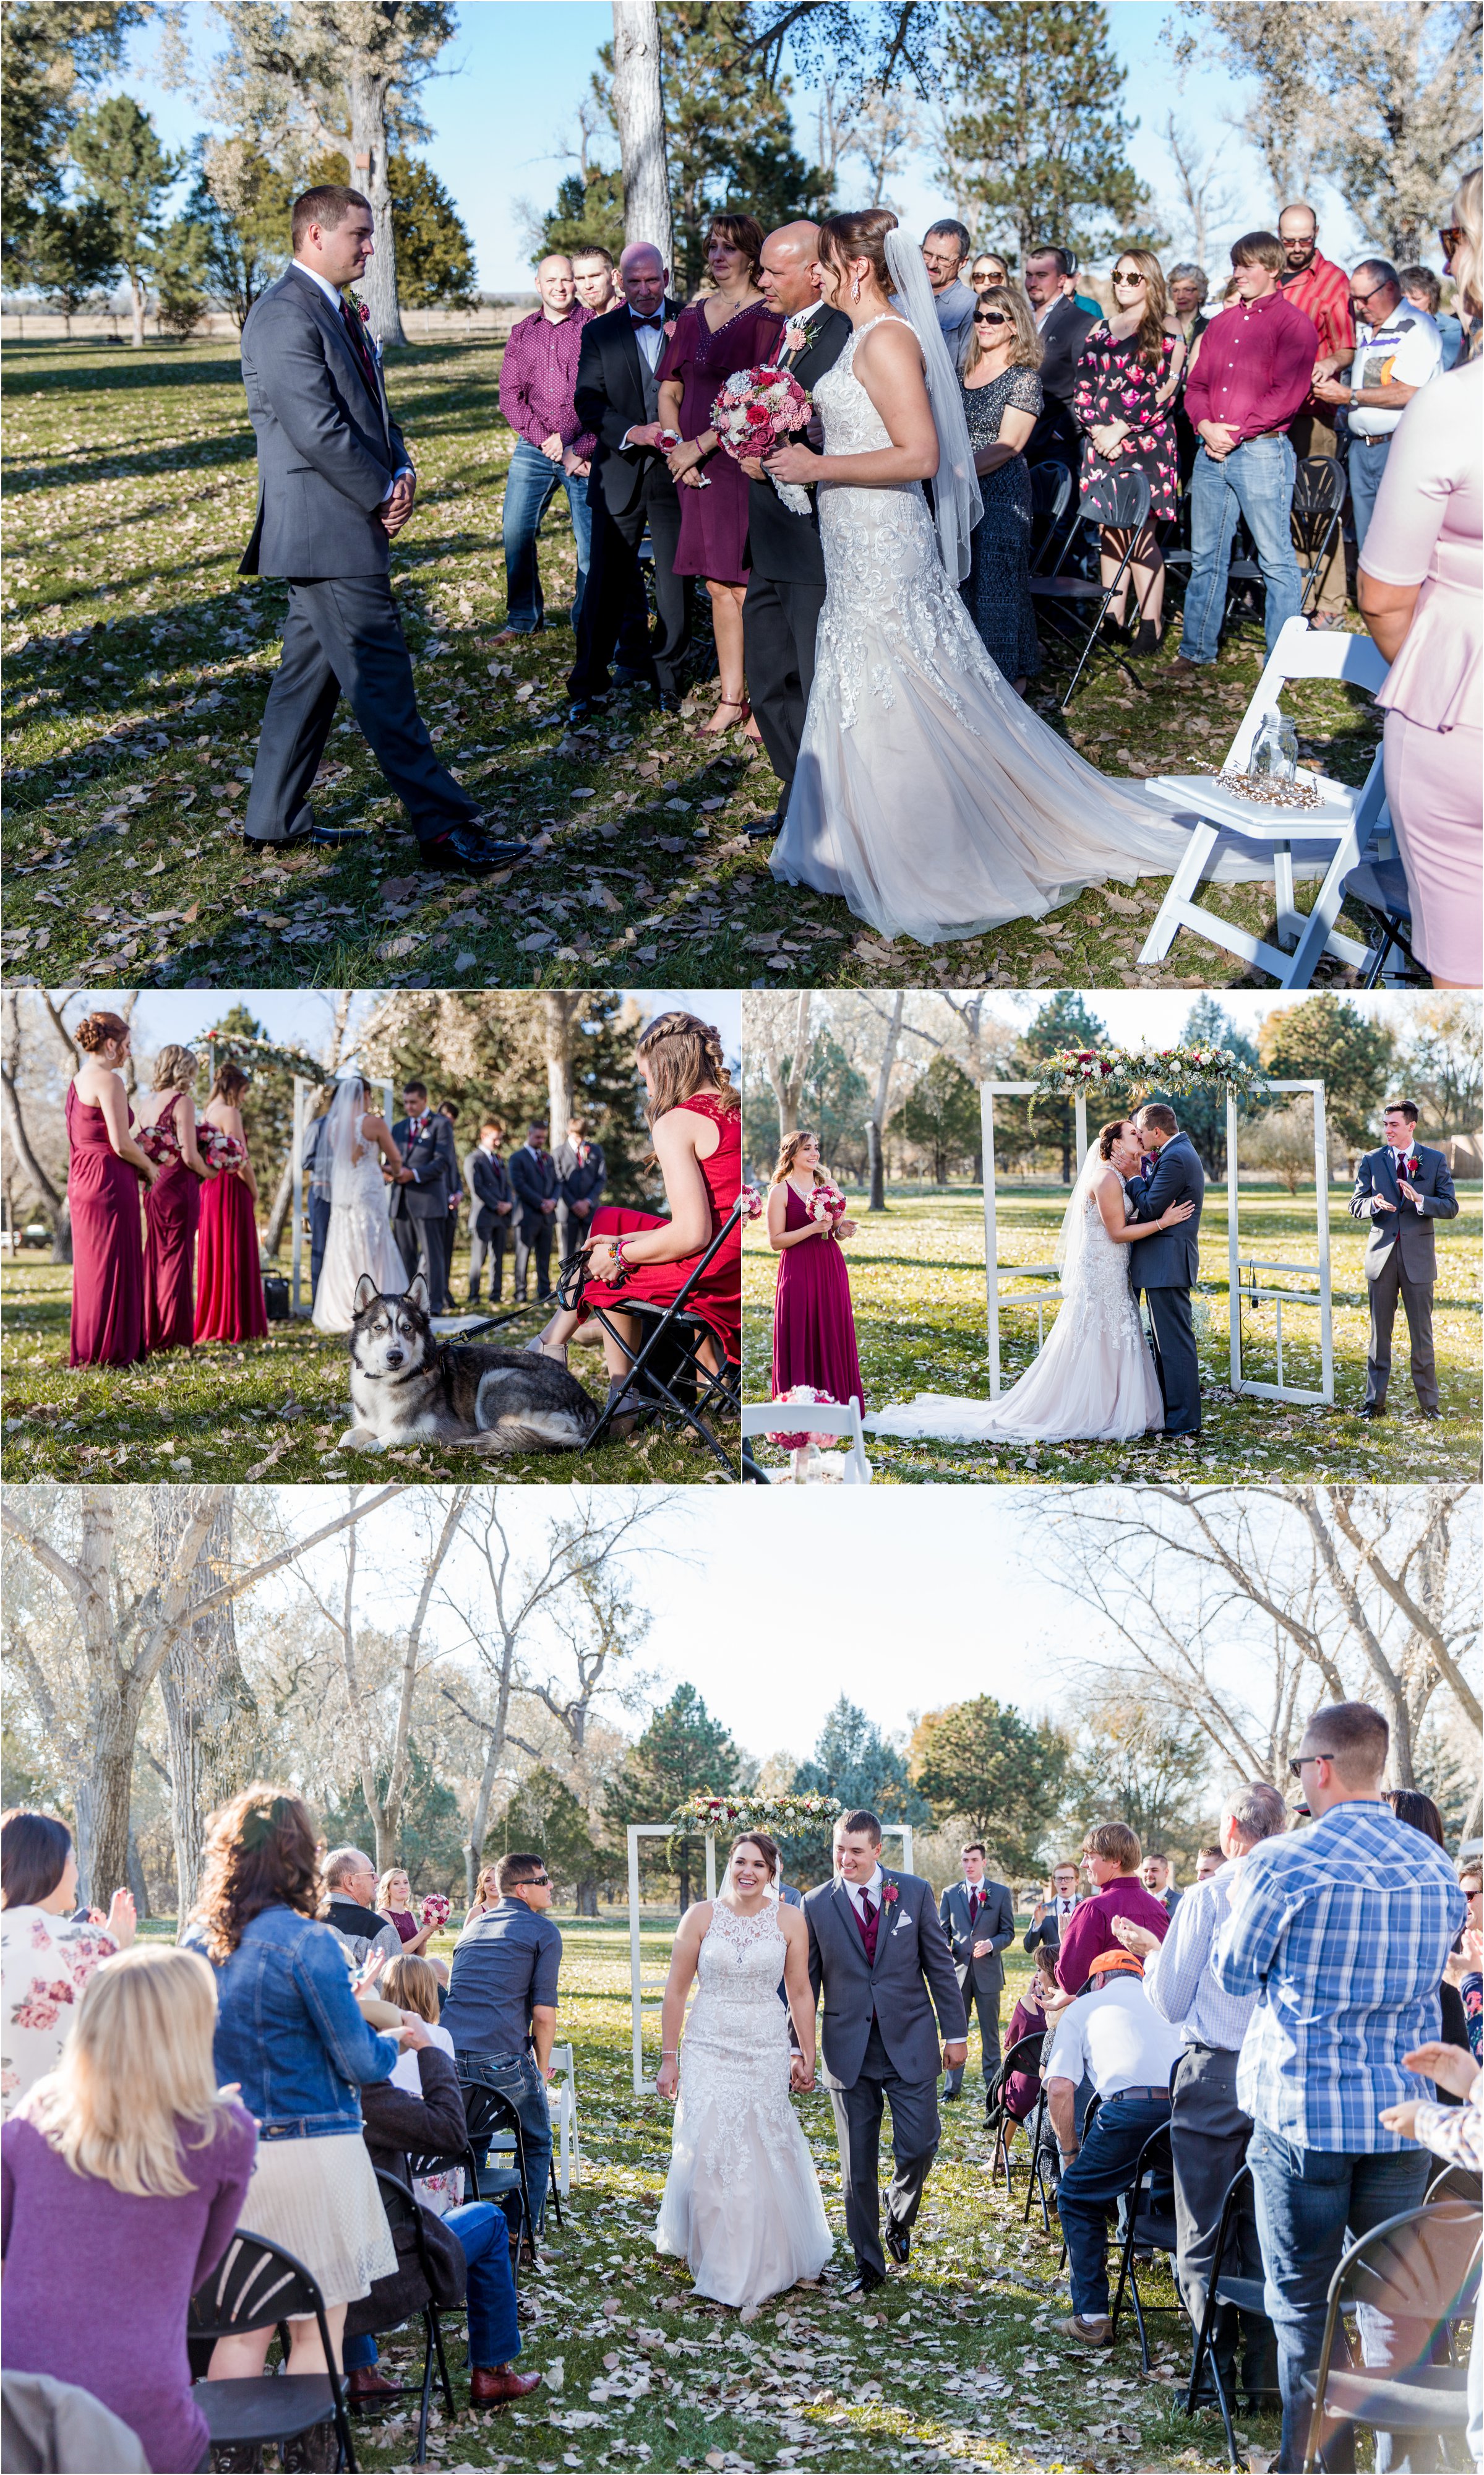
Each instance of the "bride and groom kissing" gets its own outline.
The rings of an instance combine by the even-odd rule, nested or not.
[[[835,2248],[808,2144],[789,2099],[815,2087],[816,2016],[822,1996],[821,2077],[832,2100],[855,2275],[845,2291],[861,2296],[885,2282],[888,2257],[903,2265],[939,2135],[938,2071],[961,2069],[967,2053],[967,2022],[958,1975],[930,1883],[881,1865],[881,1822],[864,1809],[842,1815],[834,1827],[834,1876],[794,1904],[782,1893],[780,1850],[766,1833],[751,1832],[733,1844],[722,1893],[687,1910],[677,1933],[664,2002],[659,2095],[676,2099],[671,2160],[655,2232],[657,2251],[688,2261],[697,2294],[743,2310],[823,2273]],[[877,2176],[884,2105],[890,2104],[894,2167],[883,2242]],[[693,1981],[699,1988],[687,2022],[684,2009]]]

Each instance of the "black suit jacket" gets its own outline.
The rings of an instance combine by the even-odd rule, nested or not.
[[[533,1236],[544,1226],[549,1228],[554,1225],[554,1214],[544,1213],[540,1208],[544,1201],[557,1199],[558,1182],[555,1164],[550,1154],[533,1155],[528,1146],[523,1146],[510,1155],[507,1170],[513,1191],[520,1207],[519,1216],[523,1238]]]
[[[596,439],[591,462],[592,476],[609,511],[617,516],[629,510],[648,478],[673,494],[674,487],[657,449],[622,449],[621,442],[629,429],[646,422],[643,368],[628,305],[591,320],[583,330],[574,392],[574,412],[582,429]],[[668,300],[664,306],[667,320],[675,316],[677,305]]]
[[[1044,355],[1038,372],[1043,394],[1068,404],[1075,390],[1077,367],[1088,333],[1098,318],[1078,308],[1074,301],[1064,298],[1051,312],[1039,331]]]
[[[798,515],[786,507],[771,480],[748,482],[748,535],[742,561],[762,577],[780,582],[814,584],[823,590],[825,577],[815,494],[812,491],[809,516]],[[852,331],[850,320],[841,312],[825,306],[814,314],[804,349],[785,365],[806,390],[837,361]]]
[[[510,1205],[514,1199],[506,1166],[500,1156],[476,1146],[465,1157],[464,1179],[470,1197],[471,1234],[486,1240],[510,1224],[510,1213],[500,1215],[495,1208],[500,1204]]]
[[[414,1141],[409,1140],[409,1119],[398,1120],[391,1131],[406,1166],[414,1171],[414,1183],[392,1188],[391,1213],[394,1217],[403,1213],[411,1217],[442,1220],[448,1216],[450,1200],[460,1195],[459,1173],[452,1126],[447,1118],[434,1112],[428,1129]]]

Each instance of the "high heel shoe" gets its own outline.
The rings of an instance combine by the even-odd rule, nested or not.
[[[1104,615],[1100,630],[1101,642],[1109,647],[1126,647],[1129,641],[1130,631],[1124,621],[1117,619],[1110,612]]]
[[[1163,628],[1148,619],[1141,619],[1130,649],[1134,657],[1143,657],[1153,655],[1162,642]]]
[[[750,705],[745,698],[719,698],[714,710],[714,719],[696,731],[695,736],[699,739],[725,737],[734,728],[743,725],[751,719]],[[715,718],[723,713],[732,713],[736,720],[719,724]]]

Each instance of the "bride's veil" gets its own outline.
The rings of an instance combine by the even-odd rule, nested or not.
[[[360,1123],[368,1108],[365,1088],[360,1075],[351,1074],[337,1080],[326,1125],[325,1140],[329,1162],[331,1205],[349,1202],[359,1186],[358,1171],[364,1149]]]
[[[976,474],[958,374],[944,342],[920,249],[898,227],[886,233],[885,248],[898,304],[915,331],[923,351],[927,389],[938,442],[939,463],[933,484],[933,503],[940,555],[950,580],[958,585],[968,576],[971,557],[970,536],[983,512],[983,500]]]
[[[1107,1164],[1102,1158],[1098,1144],[1095,1140],[1087,1151],[1066,1210],[1054,1252],[1063,1291],[1067,1290],[1076,1275],[1085,1249],[1088,1217],[1087,1205],[1095,1179]]]

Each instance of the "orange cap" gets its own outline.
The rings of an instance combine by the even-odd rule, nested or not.
[[[1122,1948],[1106,1950],[1096,1955],[1089,1965],[1088,1973],[1089,1978],[1101,1973],[1123,1972],[1135,1973],[1142,1977],[1144,1973],[1142,1961],[1132,1952]]]

